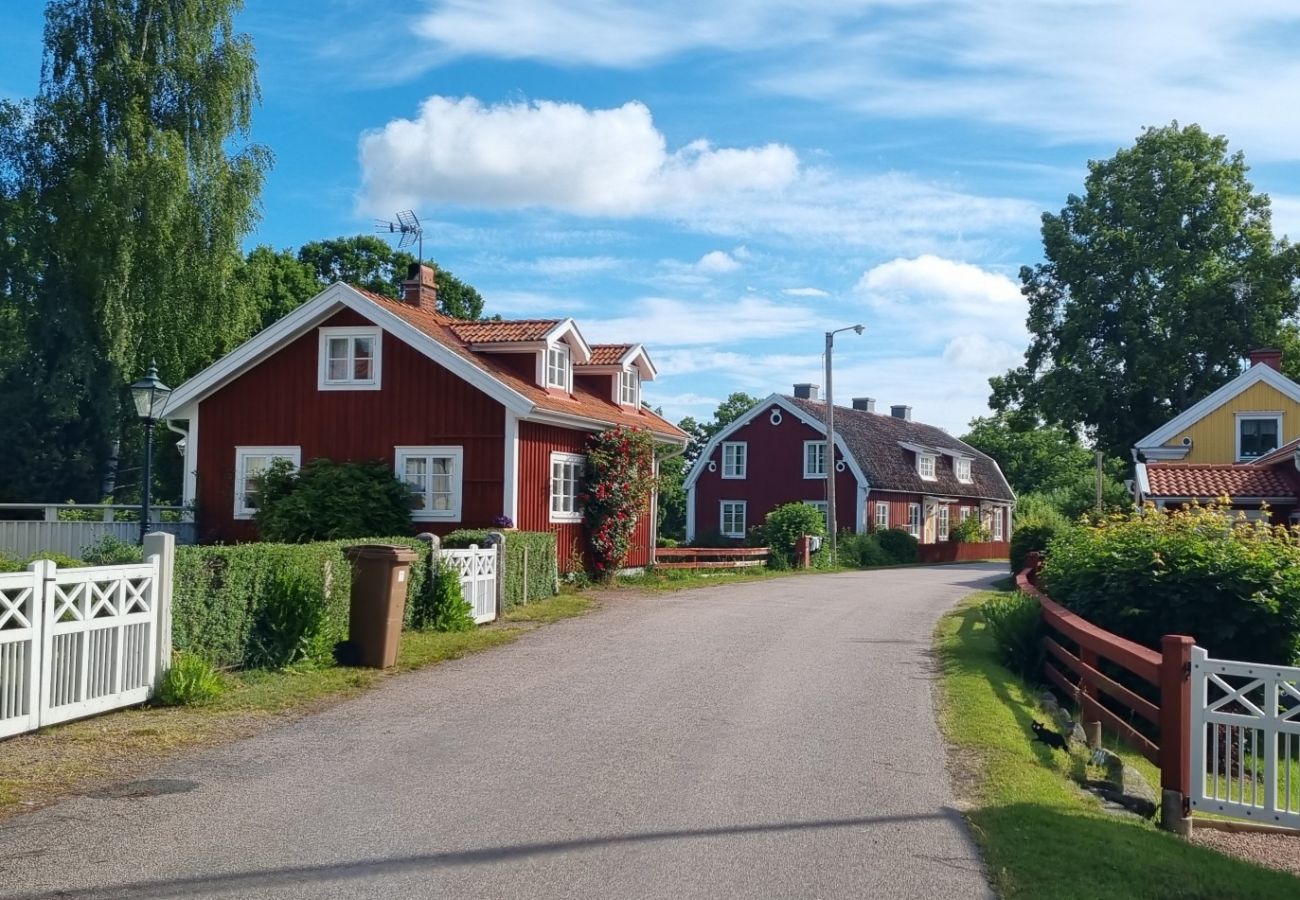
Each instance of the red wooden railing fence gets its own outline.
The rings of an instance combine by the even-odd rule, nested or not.
[[[1009,556],[1010,542],[998,541],[967,543],[945,541],[933,544],[922,544],[918,546],[918,561],[924,563],[933,563],[988,560],[1006,560]]]

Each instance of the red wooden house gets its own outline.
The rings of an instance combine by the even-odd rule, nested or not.
[[[969,516],[979,516],[996,541],[1008,541],[1014,495],[994,460],[936,427],[911,420],[911,407],[893,406],[890,415],[876,414],[873,399],[859,398],[850,407],[835,407],[836,453],[831,469],[836,479],[836,528],[858,532],[889,527],[905,528],[924,545],[947,541],[951,525]],[[818,385],[796,384],[794,396],[772,394],[715,436],[696,460],[687,478],[687,540],[711,533],[738,539],[763,521],[770,510],[785,503],[801,501],[826,510],[826,404],[817,397]]]
[[[433,269],[423,266],[411,272],[397,301],[338,282],[174,390],[164,415],[173,429],[184,431],[184,502],[194,503],[201,542],[255,540],[256,475],[276,459],[385,460],[413,490],[415,528],[440,533],[463,527],[485,527],[504,514],[523,530],[556,532],[561,565],[583,543],[577,494],[587,436],[614,425],[642,426],[667,445],[685,446],[685,434],[641,405],[641,384],[657,374],[648,354],[639,344],[589,345],[572,319],[468,322],[437,312]],[[629,567],[649,563],[653,547],[654,510],[639,525]]]

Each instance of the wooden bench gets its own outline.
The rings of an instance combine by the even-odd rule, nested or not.
[[[679,547],[675,548],[655,548],[655,567],[665,569],[744,568],[765,565],[770,557],[769,548],[752,548],[744,547],[722,548],[706,548]]]

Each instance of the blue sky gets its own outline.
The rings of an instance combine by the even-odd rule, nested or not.
[[[662,373],[645,394],[671,417],[706,416],[733,389],[761,396],[800,381],[822,382],[823,331],[862,321],[868,332],[836,339],[836,395],[913,405],[916,418],[957,431],[986,408],[988,377],[1018,363],[1027,341],[1016,270],[1039,260],[1038,217],[1081,189],[1087,159],[1109,157],[1148,125],[1197,122],[1245,152],[1255,186],[1274,197],[1275,231],[1300,237],[1300,3],[1259,0],[1241,6],[1198,0],[982,0],[978,3],[913,0],[717,0],[707,3],[570,0],[408,0],[400,2],[278,0],[251,3],[238,22],[257,44],[262,96],[252,136],[275,152],[259,230],[248,242],[293,248],[311,239],[371,231],[374,218],[413,208],[426,222],[425,254],[480,289],[489,311],[509,317],[573,315],[590,341],[644,341]],[[30,95],[38,80],[42,4],[28,0],[0,8],[0,96]]]

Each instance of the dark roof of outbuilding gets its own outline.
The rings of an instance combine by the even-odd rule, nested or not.
[[[835,429],[867,478],[871,489],[1013,501],[1014,494],[992,458],[936,427],[919,422],[837,405],[835,409]],[[971,484],[957,481],[951,457],[940,455],[934,480],[922,480],[917,472],[914,453],[900,446],[902,442],[958,453],[971,459]],[[825,403],[786,396],[785,399],[819,422],[825,423]]]

